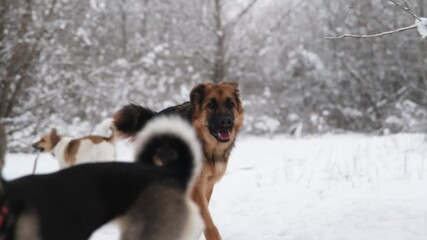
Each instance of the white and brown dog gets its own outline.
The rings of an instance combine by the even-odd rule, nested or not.
[[[106,137],[95,135],[90,135],[75,139],[68,137],[64,137],[58,134],[56,129],[54,128],[47,134],[42,137],[39,141],[35,142],[32,146],[36,149],[42,152],[50,152],[59,162],[60,169],[61,169],[78,164],[93,162],[108,161],[113,161],[116,159],[115,136],[114,128],[111,128],[112,132],[110,136]]]

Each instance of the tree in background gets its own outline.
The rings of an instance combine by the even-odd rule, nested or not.
[[[31,137],[57,126],[62,134],[77,136],[89,133],[94,125],[123,105],[132,102],[148,106],[156,110],[187,100],[189,92],[194,85],[201,82],[226,80],[239,82],[242,91],[246,112],[245,130],[250,133],[318,133],[337,130],[365,132],[414,131],[425,120],[427,101],[426,67],[427,61],[426,44],[415,31],[376,39],[359,40],[355,39],[328,40],[324,37],[351,32],[367,35],[384,29],[391,30],[412,24],[413,18],[394,5],[379,0],[346,2],[321,0],[305,1],[256,0],[234,1],[212,0],[208,1],[188,0],[124,0],[116,1],[102,0],[80,1],[54,0],[30,0],[22,1],[0,0],[1,17],[0,22],[0,99],[0,124],[5,124],[12,150],[28,149]],[[427,2],[416,0],[409,2],[417,15],[422,16]]]
[[[43,107],[48,108],[49,103],[48,96],[44,94],[44,90],[51,84],[46,84],[47,80],[39,78],[43,73],[41,69],[37,68],[43,56],[43,42],[48,41],[51,32],[50,23],[55,13],[55,9],[57,2],[54,0],[42,8],[37,1],[28,0],[20,2],[5,0],[1,0],[0,7],[1,16],[0,21],[0,117],[0,137],[2,146],[6,142],[6,138],[5,134],[11,134],[17,132],[21,133],[27,131],[29,127],[33,127],[40,122],[36,118],[37,114],[42,112]],[[44,89],[40,89],[39,86],[44,86]],[[29,131],[34,134],[34,129]]]

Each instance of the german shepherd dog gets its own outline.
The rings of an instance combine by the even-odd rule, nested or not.
[[[164,117],[151,121],[137,138],[139,148],[135,163],[116,162],[83,164],[68,168],[52,174],[28,176],[7,182],[2,180],[5,188],[0,204],[0,239],[5,240],[79,240],[88,239],[94,231],[107,222],[116,219],[121,223],[121,240],[179,240],[197,239],[203,228],[203,222],[197,207],[191,200],[191,190],[196,176],[200,173],[202,157],[201,147],[194,131],[188,123],[180,118]],[[163,168],[152,164],[154,155],[164,162]]]
[[[205,225],[204,235],[207,240],[216,240],[221,239],[219,232],[214,223],[210,214],[208,206],[213,190],[214,184],[221,179],[225,172],[227,165],[230,152],[233,146],[238,132],[243,122],[243,109],[240,98],[240,93],[237,84],[233,83],[222,82],[217,84],[201,84],[193,88],[190,94],[190,101],[182,104],[165,109],[157,113],[147,108],[132,104],[125,106],[114,114],[113,120],[119,134],[123,137],[133,138],[138,131],[144,126],[147,121],[153,117],[169,114],[178,113],[191,122],[203,147],[204,159],[201,173],[197,178],[195,187],[192,193],[193,199],[200,208]],[[156,165],[163,165],[158,160]]]

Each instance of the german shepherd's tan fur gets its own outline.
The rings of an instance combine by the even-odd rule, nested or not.
[[[190,93],[190,102],[168,108],[157,113],[147,108],[132,104],[125,106],[115,114],[114,119],[115,126],[121,136],[133,138],[135,134],[150,118],[160,114],[174,114],[178,113],[182,115],[192,122],[194,128],[203,146],[204,159],[201,173],[198,177],[194,188],[192,194],[193,199],[200,208],[201,214],[206,226],[204,232],[206,240],[216,240],[221,239],[219,232],[214,223],[210,214],[208,206],[210,201],[215,183],[219,181],[225,173],[227,166],[230,153],[233,147],[237,134],[243,123],[243,109],[240,98],[240,93],[237,84],[225,82],[214,84],[210,83],[197,85]]]
[[[236,84],[223,83],[217,84],[205,84],[195,87],[191,93],[191,97],[193,101],[194,110],[192,122],[197,134],[203,145],[205,161],[203,161],[202,172],[197,181],[193,193],[193,199],[201,209],[201,213],[206,225],[204,232],[206,240],[212,240],[221,239],[219,232],[214,223],[210,214],[208,206],[213,190],[215,183],[219,181],[223,176],[226,170],[229,156],[238,132],[243,122],[243,109],[241,104],[239,91]],[[235,106],[232,110],[234,117],[234,126],[231,132],[230,141],[226,142],[220,142],[212,136],[206,124],[211,116],[216,113],[207,106],[214,99],[218,104],[218,109],[225,108],[227,101],[231,99]]]

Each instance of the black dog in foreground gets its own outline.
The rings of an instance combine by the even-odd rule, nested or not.
[[[3,182],[5,188],[0,204],[0,240],[81,240],[88,239],[95,230],[113,219],[119,220],[122,232],[121,240],[134,240],[138,239],[151,240],[186,240],[197,239],[203,229],[203,222],[197,208],[190,199],[191,190],[195,175],[199,175],[202,155],[200,145],[191,126],[179,118],[164,117],[150,121],[137,138],[138,149],[135,163],[100,163],[84,164],[66,169],[52,174],[27,176],[8,182]],[[164,165],[159,168],[152,163],[154,158],[161,158]]]

